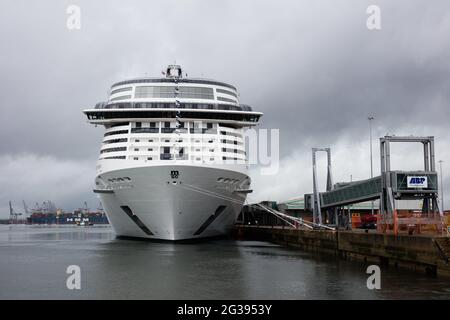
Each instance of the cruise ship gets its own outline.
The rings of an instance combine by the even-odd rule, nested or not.
[[[138,78],[114,83],[110,89],[108,101],[95,104],[94,108],[83,110],[90,124],[105,126],[104,135],[96,168],[95,191],[98,195],[109,220],[118,236],[170,240],[183,240],[223,235],[230,231],[251,189],[251,180],[247,173],[248,165],[245,146],[244,129],[257,125],[262,113],[252,111],[251,106],[240,104],[238,91],[233,85],[213,80],[187,77],[179,65],[170,65],[162,72],[163,76],[155,78]]]

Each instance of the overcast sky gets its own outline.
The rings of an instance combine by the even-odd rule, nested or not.
[[[379,175],[379,138],[385,134],[408,135],[434,135],[436,140],[436,157],[443,160],[445,191],[450,190],[450,40],[450,4],[448,0],[420,1],[411,0],[383,1],[379,0],[237,1],[166,1],[60,1],[1,0],[0,5],[0,164],[0,217],[8,217],[8,200],[12,200],[16,211],[23,211],[21,203],[24,199],[29,205],[49,199],[66,210],[73,210],[86,201],[92,209],[99,205],[92,192],[96,162],[103,133],[101,128],[89,125],[81,111],[105,99],[108,88],[116,81],[138,76],[159,76],[162,69],[176,60],[191,77],[207,77],[232,83],[238,87],[241,101],[264,113],[260,127],[280,129],[280,172],[275,176],[262,176],[258,167],[252,167],[253,192],[248,201],[268,199],[283,200],[310,192],[312,188],[311,147],[332,147],[334,182],[368,178],[370,174],[368,114],[373,114],[374,172]],[[394,169],[418,169],[422,158],[420,146],[401,146],[393,149]],[[81,8],[81,30],[68,30],[66,9],[73,3]],[[381,30],[368,30],[366,9],[373,3],[381,8]],[[325,175],[325,156],[320,156],[319,166],[321,177]]]

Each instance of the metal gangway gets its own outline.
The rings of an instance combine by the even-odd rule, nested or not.
[[[315,152],[320,149],[328,152],[328,181],[331,176],[331,169],[329,148],[325,149],[313,148],[313,194],[305,194],[305,209],[313,211],[314,216],[319,215],[319,221],[322,222],[322,210],[334,211],[335,220],[337,224],[337,210],[341,207],[366,201],[380,200],[380,205],[377,225],[379,231],[385,232],[391,229],[397,235],[400,225],[426,225],[435,225],[438,233],[442,232],[442,215],[438,206],[438,179],[435,167],[434,137],[416,137],[384,136],[380,140],[381,175],[370,179],[337,184],[330,190],[327,182],[327,191],[318,193],[316,183]],[[424,170],[414,171],[391,171],[390,152],[390,142],[416,142],[423,144]],[[421,217],[399,218],[397,213],[396,200],[423,200]]]
[[[273,215],[286,223],[290,226],[295,229],[299,229],[300,227],[304,227],[308,229],[319,229],[321,228],[329,230],[335,230],[335,228],[322,224],[317,224],[319,223],[305,221],[301,218],[291,216],[269,207],[261,203],[253,204],[249,206],[263,210]]]

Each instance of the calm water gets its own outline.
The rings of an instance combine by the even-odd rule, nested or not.
[[[362,263],[342,261],[328,256],[319,256],[262,242],[216,240],[190,244],[179,244],[124,240],[116,239],[110,227],[84,227],[66,226],[62,227],[16,226],[0,225],[0,299],[227,299],[403,299],[407,298],[450,299],[450,279],[436,279],[408,271],[382,270],[382,289],[371,291],[366,288],[366,266]],[[81,290],[70,290],[66,289],[66,266],[75,264],[81,267]]]

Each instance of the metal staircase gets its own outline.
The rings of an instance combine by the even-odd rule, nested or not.
[[[446,237],[439,237],[434,239],[435,243],[438,248],[440,253],[446,264],[448,264],[450,259],[450,238]]]
[[[251,205],[251,206],[264,210],[278,218],[286,223],[290,226],[296,229],[299,229],[300,227],[304,227],[308,229],[321,229],[335,230],[335,228],[322,224],[311,222],[304,221],[302,218],[295,217],[285,214],[267,206],[263,204],[259,203],[257,204]]]

